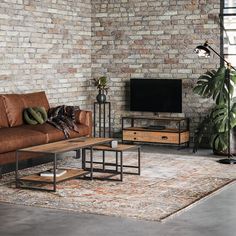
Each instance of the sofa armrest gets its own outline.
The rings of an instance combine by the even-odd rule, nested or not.
[[[76,119],[76,123],[83,124],[89,127],[89,137],[93,136],[92,135],[92,113],[91,111],[79,110],[81,111],[77,111],[75,117]]]

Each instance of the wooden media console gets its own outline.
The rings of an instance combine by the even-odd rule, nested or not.
[[[190,138],[189,131],[189,118],[169,117],[150,117],[130,116],[122,117],[122,141],[143,142],[157,143],[164,144],[171,144],[178,145],[179,147],[183,145],[188,147]],[[143,121],[151,121],[158,125],[150,125],[152,126],[147,125],[143,126],[139,124],[138,120],[142,122]],[[128,128],[125,124],[130,122],[130,126]],[[176,127],[171,127],[174,125]]]

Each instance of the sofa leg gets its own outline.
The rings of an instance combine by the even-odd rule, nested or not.
[[[3,167],[1,165],[0,168],[0,180],[2,177]]]
[[[76,151],[76,155],[75,159],[80,159],[81,155],[81,150],[79,149],[77,150]]]
[[[33,163],[33,160],[32,159],[28,159],[27,162],[27,167],[32,167]]]

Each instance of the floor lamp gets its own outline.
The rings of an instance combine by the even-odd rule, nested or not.
[[[231,68],[235,70],[236,72],[236,69],[217,52],[209,45],[207,41],[202,45],[197,46],[194,50],[194,52],[198,54],[199,57],[203,57],[207,58],[210,57],[210,51],[212,51],[221,59],[226,63],[227,67],[225,73],[225,78],[228,91],[229,91],[230,87],[230,74]],[[224,164],[236,164],[236,160],[232,158],[231,151],[230,131],[230,93],[228,92],[227,106],[228,110],[228,122],[227,145],[227,154],[228,158],[219,160],[218,162]]]

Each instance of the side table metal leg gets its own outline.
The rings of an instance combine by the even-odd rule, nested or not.
[[[94,103],[94,137],[96,137],[96,103]]]
[[[53,165],[54,163],[53,172],[54,172],[53,179],[53,191],[56,192],[56,175],[57,161],[57,156],[58,155],[54,154],[54,161]]]
[[[99,102],[99,137],[103,137],[101,135],[102,130],[101,129],[101,105]]]
[[[109,101],[108,105],[109,103],[109,108],[108,113],[109,111],[108,115],[109,127],[109,139],[111,136],[111,104]]]
[[[123,181],[123,152],[120,152],[120,180]]]
[[[19,179],[18,181],[19,177],[18,171],[19,167],[19,154],[17,150],[16,153],[16,163],[15,178],[15,184],[16,188],[19,188]]]
[[[118,152],[116,150],[116,172],[118,172]]]
[[[103,161],[102,160],[103,172],[105,169],[105,151],[102,151],[103,155],[102,153],[102,157]]]
[[[142,174],[141,173],[141,150],[140,149],[142,148],[138,147],[138,175]]]
[[[93,179],[93,147],[91,147],[90,150],[90,172],[91,170],[90,177],[92,181]]]
[[[81,155],[81,150],[79,149],[77,150],[76,151],[76,159],[80,159]]]
[[[86,161],[85,163],[86,159],[86,150],[84,149],[82,149],[82,169],[84,170],[86,167]]]
[[[105,139],[106,133],[106,118],[105,120],[106,116],[106,106],[104,102],[103,109],[103,136]]]

